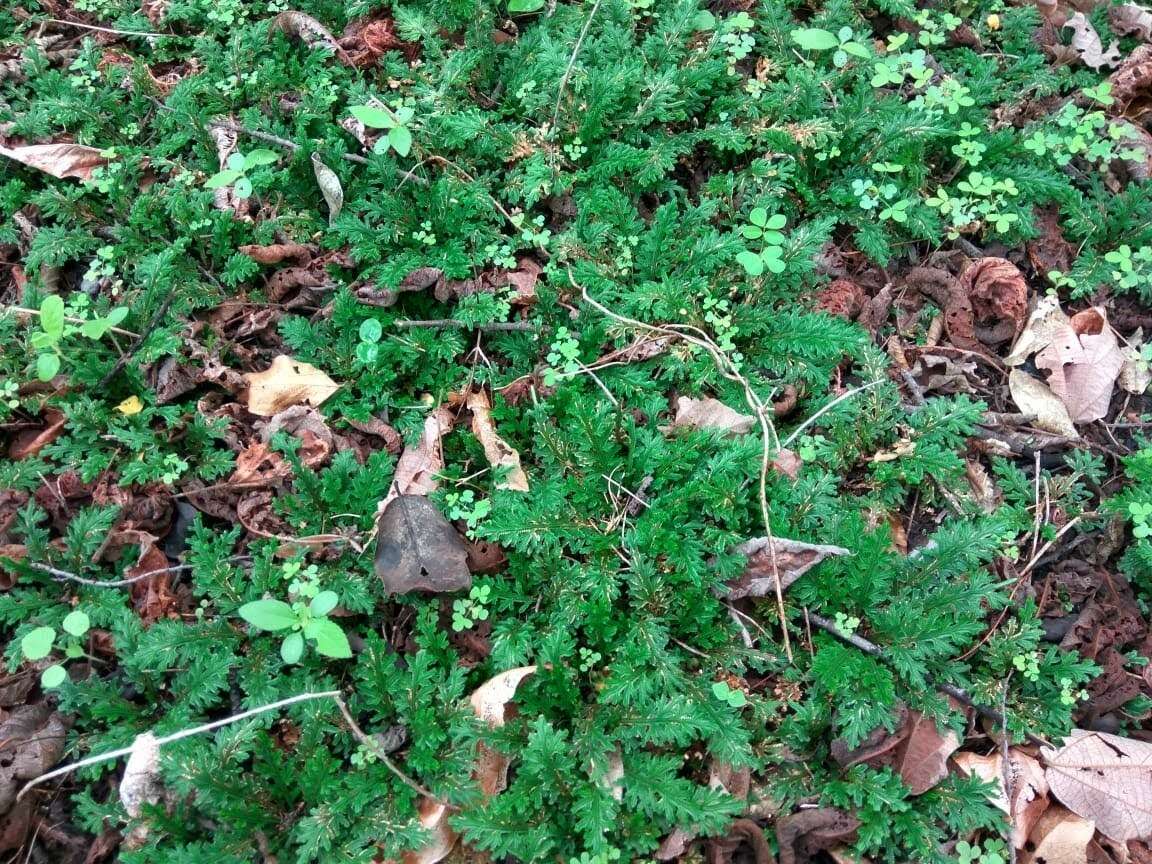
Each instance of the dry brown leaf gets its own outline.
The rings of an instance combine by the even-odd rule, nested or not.
[[[310,15],[298,11],[290,10],[281,13],[273,18],[270,27],[273,32],[278,31],[299,39],[311,48],[320,47],[327,47],[343,59],[346,55],[331,32]]]
[[[504,725],[506,705],[513,699],[521,682],[537,670],[535,665],[512,669],[495,676],[475,690],[469,700],[474,712],[489,728],[497,728]],[[506,787],[510,758],[481,742],[478,748],[478,758],[475,774],[483,793],[488,797],[497,794]]]
[[[909,716],[909,733],[900,744],[895,757],[895,768],[913,795],[923,794],[943,780],[948,774],[948,757],[960,747],[960,738],[952,729],[940,731],[933,720],[916,711],[910,711]]]
[[[1037,418],[1033,423],[1038,429],[1071,438],[1079,438],[1066,406],[1045,383],[1018,369],[1012,369],[1009,375],[1009,387],[1013,400],[1023,413]]]
[[[1014,344],[1005,362],[1009,366],[1021,365],[1033,354],[1045,348],[1052,340],[1056,334],[1069,324],[1070,320],[1060,307],[1059,302],[1056,298],[1044,295],[1035,302],[1026,325]]]
[[[748,562],[745,570],[738,579],[729,584],[727,595],[730,599],[767,596],[775,593],[775,575],[773,567],[773,557],[780,580],[781,590],[785,589],[812,568],[830,556],[852,555],[849,549],[831,545],[814,544],[777,537],[773,538],[770,545],[767,537],[752,538],[738,546],[736,551],[746,556]]]
[[[161,781],[159,775],[159,748],[156,737],[149,731],[135,737],[119,788],[120,801],[131,818],[140,818],[143,805],[156,803],[161,797]]]
[[[995,784],[996,794],[990,797],[993,804],[1009,815],[1012,827],[1012,841],[1016,849],[1023,849],[1037,822],[1049,807],[1048,784],[1042,767],[1038,761],[1018,748],[1011,748],[1009,752],[1009,772],[1012,795],[1011,804],[1005,792],[1005,775],[1002,755],[998,753],[986,757],[968,752],[956,754],[952,760],[967,775],[974,775],[987,782]]]
[[[418,802],[418,817],[421,825],[432,837],[422,849],[405,852],[401,858],[402,864],[435,864],[445,858],[452,851],[459,837],[449,824],[447,817],[449,812],[447,805],[442,802],[425,797]]]
[[[990,328],[988,336],[982,336],[983,341],[990,344],[1002,343],[1017,336],[1024,327],[1028,304],[1028,287],[1023,275],[1013,263],[1005,259],[996,257],[985,257],[973,263],[962,275],[959,281],[960,290],[966,293],[971,301],[977,326]]]
[[[1078,729],[1073,731],[1061,748],[1042,748],[1041,755],[1046,767],[1046,777],[1053,795],[1077,815],[1095,822],[1100,832],[1114,841],[1122,843],[1152,834],[1152,743]]]
[[[331,225],[339,215],[343,207],[344,195],[341,183],[336,173],[321,161],[318,154],[313,153],[311,159],[315,178],[328,207],[329,213],[329,224]]]
[[[1099,307],[1076,313],[1066,326],[1057,330],[1048,346],[1035,355],[1036,367],[1049,371],[1048,385],[1052,392],[1063,401],[1073,423],[1084,423],[1103,418],[1107,414],[1114,386],[1124,362],[1116,336],[1109,326],[1103,310]]]
[[[74,178],[86,181],[92,178],[94,169],[108,165],[108,160],[99,149],[71,143],[60,143],[56,144],[32,145],[12,148],[0,147],[0,154],[27,166],[41,171],[59,179]]]
[[[1088,847],[1095,832],[1095,825],[1092,821],[1086,820],[1057,805],[1053,805],[1038,821],[1030,837],[1028,847],[1020,854],[1020,864],[1086,864],[1088,857]]]
[[[307,264],[314,258],[317,248],[309,244],[287,243],[264,245],[249,244],[239,246],[237,250],[258,263],[267,265],[280,263],[286,260],[294,260],[301,264]]]
[[[66,422],[66,418],[64,414],[56,409],[46,408],[43,415],[44,427],[21,431],[13,438],[9,446],[8,455],[11,460],[18,461],[35,455],[44,447],[56,440],[63,432]]]
[[[491,404],[486,392],[482,390],[472,390],[467,397],[466,406],[472,413],[472,431],[481,444],[489,464],[495,469],[506,469],[505,478],[496,484],[496,488],[525,492],[529,491],[528,479],[521,466],[519,453],[504,441],[497,432],[491,416]]]
[[[258,416],[270,417],[293,405],[304,404],[319,406],[334,394],[340,386],[322,371],[310,364],[295,360],[287,355],[278,355],[268,369],[259,373],[250,373],[243,375],[248,384],[247,409]]]
[[[1140,349],[1141,339],[1138,333],[1128,345],[1122,347],[1123,364],[1117,379],[1118,386],[1126,392],[1138,395],[1145,393],[1152,381],[1152,366],[1141,355]]]
[[[1121,62],[1121,56],[1116,42],[1111,43],[1106,52],[1095,28],[1082,12],[1076,12],[1063,24],[1063,28],[1073,28],[1073,34],[1071,45],[1076,51],[1081,61],[1088,67],[1098,71],[1102,66],[1116,66]]]
[[[399,495],[389,503],[378,520],[375,571],[390,594],[404,594],[416,591],[439,593],[451,593],[471,588],[471,573],[467,565],[467,549],[456,531],[431,501],[421,495]]]
[[[676,428],[717,429],[734,434],[744,434],[750,432],[756,424],[756,417],[741,414],[713,398],[695,399],[687,397],[678,397],[676,417],[670,426],[663,427],[663,431]]]
[[[1152,41],[1152,10],[1133,3],[1125,3],[1109,8],[1109,20],[1113,30],[1119,35],[1137,35],[1146,40]]]
[[[421,438],[415,446],[405,446],[397,463],[392,484],[387,495],[377,506],[381,513],[392,500],[400,495],[428,495],[438,487],[437,476],[444,466],[441,445],[441,438],[453,429],[455,420],[450,411],[442,405],[426,418]]]

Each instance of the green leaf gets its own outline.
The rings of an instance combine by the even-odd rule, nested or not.
[[[130,310],[125,306],[113,308],[104,319],[112,326],[117,326],[126,319]]]
[[[209,189],[214,189],[229,186],[243,176],[242,172],[237,170],[225,169],[209,177],[204,186]]]
[[[520,14],[536,12],[543,8],[545,4],[545,0],[509,0],[508,5],[508,12],[512,14]]]
[[[313,615],[319,617],[325,616],[335,608],[339,600],[338,594],[330,590],[322,591],[313,598],[310,604],[310,610]]]
[[[752,210],[749,215],[749,220],[754,225],[763,228],[766,224],[768,217],[766,209],[761,207],[757,207]]]
[[[253,186],[250,180],[245,176],[241,176],[236,182],[233,189],[235,196],[242,200],[250,197],[253,191]]]
[[[271,599],[263,599],[247,603],[238,610],[241,617],[246,621],[261,630],[274,631],[286,629],[294,625],[298,619],[296,614],[290,605],[282,601]]]
[[[375,343],[379,342],[383,334],[383,327],[379,320],[370,318],[363,321],[359,328],[359,338],[361,342],[371,343]]]
[[[226,159],[226,167],[241,174],[244,170],[246,161],[244,156],[242,153],[234,152]]]
[[[41,303],[40,310],[40,328],[55,342],[62,338],[65,321],[65,305],[63,299],[58,295],[53,294],[45,297]]]
[[[54,378],[61,368],[61,362],[60,358],[56,353],[49,352],[38,355],[36,367],[38,380],[46,382],[50,381]]]
[[[67,679],[67,674],[63,666],[57,665],[52,665],[43,670],[40,681],[42,689],[53,689],[61,685]]]
[[[304,640],[303,635],[299,632],[292,632],[282,640],[280,651],[283,662],[290,665],[297,663],[302,656],[304,647]]]
[[[352,656],[350,645],[344,632],[340,625],[328,619],[315,619],[306,626],[305,634],[310,638],[315,639],[317,651],[326,656],[341,659],[346,659]]]
[[[781,214],[775,214],[769,218],[763,227],[769,230],[773,230],[777,231],[785,226],[787,221],[785,216]]]
[[[276,152],[268,149],[257,149],[248,153],[244,158],[244,169],[249,170],[255,167],[273,164],[278,161],[280,155]]]
[[[44,658],[51,652],[56,633],[52,627],[42,626],[32,630],[21,639],[21,652],[26,659],[35,661]]]
[[[759,255],[748,250],[744,250],[736,255],[737,262],[741,264],[749,275],[754,276],[760,276],[763,272],[763,261]]]
[[[819,28],[802,28],[791,31],[791,39],[805,50],[828,50],[839,47],[840,41],[835,33]]]
[[[362,106],[351,106],[349,110],[353,117],[368,127],[382,129],[392,129],[396,124],[395,120],[391,114],[383,109],[372,106],[360,105]]]
[[[763,236],[763,229],[755,225],[744,225],[741,230],[742,235],[747,239],[753,240],[758,239]]]
[[[80,328],[80,334],[86,338],[96,340],[103,338],[112,325],[107,319],[97,318],[85,322]]]
[[[90,618],[83,610],[74,610],[65,617],[62,623],[62,627],[65,632],[74,636],[79,637],[85,634],[90,628]]]
[[[388,139],[391,146],[400,156],[406,156],[410,153],[413,141],[411,132],[404,126],[396,126],[388,133]]]

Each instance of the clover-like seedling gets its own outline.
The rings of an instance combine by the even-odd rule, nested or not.
[[[64,635],[57,646],[57,632],[53,627],[45,626],[37,627],[25,634],[20,643],[22,656],[29,660],[34,661],[43,659],[49,655],[56,646],[60,648],[68,659],[75,659],[84,655],[84,650],[80,640],[90,629],[90,617],[82,610],[73,610],[64,619],[61,625]],[[59,664],[53,664],[42,671],[41,678],[41,686],[45,689],[52,689],[61,685],[67,678],[66,670]]]
[[[60,372],[66,352],[64,341],[76,335],[93,340],[99,340],[128,316],[128,307],[112,308],[106,316],[94,316],[90,310],[88,296],[76,291],[77,296],[70,298],[67,306],[59,294],[50,294],[42,300],[39,310],[38,320],[39,328],[30,335],[29,343],[38,353],[36,360],[36,373],[39,381],[50,381]]]
[[[486,620],[489,616],[487,605],[491,591],[491,586],[484,585],[482,586],[473,586],[467,598],[454,600],[453,607],[452,627],[455,632],[459,632],[469,629],[481,621]]]
[[[257,149],[246,154],[238,153],[231,154],[226,161],[226,167],[209,178],[205,183],[205,188],[213,189],[231,186],[236,198],[245,199],[252,195],[253,185],[247,174],[256,167],[275,163],[279,157],[273,150]]]
[[[781,214],[768,214],[765,208],[753,208],[749,216],[749,223],[741,227],[741,235],[748,240],[760,240],[764,247],[758,252],[746,249],[737,254],[736,259],[750,276],[760,276],[766,270],[774,274],[782,273],[787,268],[783,259],[783,245],[786,238],[780,230],[786,225],[786,217]]]
[[[313,641],[318,652],[325,656],[340,659],[351,658],[351,647],[341,626],[327,617],[336,606],[339,598],[335,591],[326,590],[317,592],[308,603],[299,600],[290,604],[276,599],[265,599],[249,602],[238,609],[241,617],[257,629],[271,632],[290,631],[281,642],[281,659],[287,664],[296,664],[302,657],[306,640]]]
[[[376,142],[373,149],[378,154],[386,153],[390,149],[402,157],[408,156],[412,149],[413,137],[409,126],[415,115],[414,109],[403,105],[393,111],[388,108],[368,105],[359,105],[348,108],[354,118],[369,128],[387,130]]]
[[[1131,502],[1128,506],[1128,511],[1134,522],[1133,535],[1138,538],[1144,538],[1152,536],[1152,503],[1138,502]]]
[[[747,698],[742,690],[731,688],[726,681],[719,681],[713,683],[711,688],[714,696],[718,699],[727,703],[730,707],[737,708],[744,707],[747,703]]]

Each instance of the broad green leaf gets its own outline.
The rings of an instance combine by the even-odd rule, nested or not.
[[[242,618],[260,630],[275,631],[286,629],[294,625],[297,621],[297,616],[290,605],[281,601],[272,599],[264,599],[250,602],[240,607],[239,613]]]
[[[749,219],[752,224],[761,228],[765,226],[768,218],[766,208],[758,207],[752,210],[749,215]]]
[[[52,665],[43,670],[40,681],[42,689],[53,689],[61,685],[67,679],[67,674],[63,666],[57,665]]]
[[[245,156],[241,153],[236,152],[231,154],[226,161],[227,168],[240,173],[244,171],[246,161]]]
[[[42,300],[40,308],[40,328],[55,342],[62,338],[65,321],[65,305],[63,299],[58,295],[52,294],[47,296]]]
[[[316,595],[312,600],[310,604],[310,610],[313,615],[320,617],[325,616],[335,608],[339,600],[338,594],[330,590],[325,590]]]
[[[97,318],[85,322],[80,328],[81,335],[88,339],[98,340],[105,335],[112,325],[107,319]]]
[[[778,230],[782,228],[786,225],[786,217],[781,214],[774,214],[764,223],[764,227],[769,230]]]
[[[736,259],[744,268],[747,273],[752,276],[760,276],[763,272],[763,261],[759,255],[748,250],[744,250],[737,254]]]
[[[379,342],[382,337],[383,329],[381,322],[376,319],[371,318],[363,320],[359,328],[359,337],[361,342],[374,343]]]
[[[125,320],[130,310],[125,306],[112,308],[106,317],[105,315],[105,320],[109,322],[111,326],[117,326]]]
[[[51,351],[38,355],[36,367],[38,380],[46,382],[52,380],[60,370],[61,366],[61,360],[59,356]]]
[[[847,42],[841,45],[842,50],[852,55],[862,58],[867,58],[871,56],[871,52],[863,44],[852,41],[853,42]]]
[[[840,41],[835,33],[819,28],[802,28],[791,31],[791,39],[805,50],[828,50],[839,47]]]
[[[545,4],[545,0],[509,0],[508,5],[508,12],[514,14],[522,14],[536,12],[543,8]]]
[[[763,230],[759,227],[755,225],[744,225],[741,231],[742,235],[747,239],[753,240],[758,239],[763,236]]]
[[[307,624],[306,635],[310,638],[315,639],[317,651],[326,656],[341,659],[345,659],[352,656],[350,645],[344,632],[340,625],[328,619],[315,619]]]
[[[236,182],[233,188],[233,191],[236,197],[242,200],[250,197],[253,191],[253,186],[250,180],[245,176],[241,176]]]
[[[204,184],[205,188],[212,189],[225,187],[230,185],[243,176],[241,171],[229,169],[225,169],[211,176]]]
[[[304,640],[303,635],[299,632],[293,632],[284,638],[281,645],[280,651],[282,659],[286,664],[294,664],[298,662],[303,654],[304,644]]]
[[[35,661],[44,658],[51,652],[56,633],[52,627],[42,626],[32,630],[21,639],[21,652],[26,659]]]
[[[257,149],[248,153],[244,158],[244,169],[249,170],[255,167],[273,164],[278,161],[280,155],[276,152],[268,149]]]
[[[378,107],[362,105],[363,106],[351,106],[349,110],[353,117],[368,127],[382,129],[391,129],[397,124],[390,113]]]
[[[65,632],[77,637],[84,635],[90,629],[90,618],[83,610],[74,610],[65,617],[62,623],[62,627]]]
[[[406,156],[410,153],[412,145],[412,135],[406,126],[397,126],[390,130],[388,136],[389,142],[393,149],[401,156]]]

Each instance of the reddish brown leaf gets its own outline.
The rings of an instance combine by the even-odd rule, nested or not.
[[[143,622],[149,624],[167,617],[176,611],[177,603],[171,584],[172,574],[165,572],[136,582],[129,587],[133,603]],[[169,563],[165,553],[155,545],[149,544],[142,549],[137,563],[125,571],[125,578],[130,579],[155,571],[168,569]]]
[[[13,439],[9,447],[9,458],[18,461],[36,455],[41,449],[54,441],[62,434],[66,421],[64,414],[58,410],[47,408],[44,412],[43,420],[45,424],[42,428],[22,431]]]
[[[959,282],[959,289],[967,294],[971,302],[977,327],[988,328],[987,335],[982,333],[983,341],[992,346],[1012,339],[1022,330],[1027,316],[1028,288],[1023,276],[1015,265],[1003,258],[987,257],[974,262],[963,274]]]
[[[863,308],[866,301],[866,297],[862,288],[853,280],[842,278],[834,281],[819,292],[817,308],[829,314],[851,320],[857,317]]]
[[[71,143],[60,143],[9,148],[0,146],[0,154],[35,169],[61,179],[74,178],[86,181],[91,179],[96,168],[108,165],[108,160],[99,149]]]
[[[781,589],[786,589],[809,570],[830,556],[851,555],[850,550],[830,545],[813,544],[777,537],[770,542],[767,537],[750,539],[735,549],[747,557],[748,563],[744,573],[734,582],[730,583],[727,596],[732,599],[767,596],[775,592],[775,572],[779,573]]]
[[[314,256],[316,251],[316,246],[294,243],[287,244],[257,245],[243,245],[238,247],[238,251],[251,258],[258,263],[267,265],[280,263],[286,260],[292,260],[300,264],[308,264]]]

